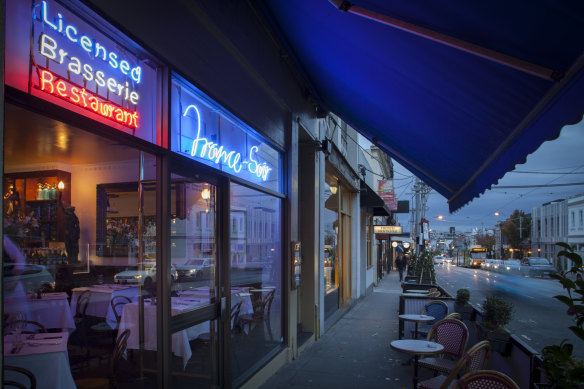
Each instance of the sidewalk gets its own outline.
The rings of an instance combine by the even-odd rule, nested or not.
[[[412,366],[402,366],[409,356],[390,350],[389,342],[398,338],[398,307],[401,290],[397,272],[392,272],[380,282],[371,294],[360,301],[348,312],[316,342],[299,355],[297,359],[284,366],[260,388],[265,389],[289,387],[310,388],[408,388],[412,386]]]

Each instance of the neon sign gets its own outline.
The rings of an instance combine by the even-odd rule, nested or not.
[[[39,89],[45,92],[56,96],[78,106],[98,114],[103,117],[117,122],[127,127],[134,129],[138,127],[138,114],[136,111],[132,112],[110,102],[105,102],[85,88],[76,85],[55,75],[49,71],[38,67],[40,83]]]
[[[191,109],[195,111],[197,119],[197,134],[192,144],[190,155],[194,157],[198,157],[209,160],[217,164],[221,163],[225,164],[236,173],[240,173],[245,165],[249,172],[264,181],[268,179],[269,172],[273,169],[264,162],[261,163],[256,160],[256,155],[259,150],[258,146],[252,146],[249,150],[249,160],[242,160],[241,153],[231,150],[225,149],[223,145],[218,144],[200,136],[201,126],[201,119],[199,109],[194,105],[189,105],[185,110],[183,116],[184,118]]]

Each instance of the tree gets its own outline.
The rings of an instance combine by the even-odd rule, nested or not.
[[[495,236],[493,235],[486,234],[484,235],[476,235],[475,237],[477,244],[482,246],[482,247],[486,248],[487,252],[492,252],[495,244]]]
[[[501,229],[501,233],[505,238],[507,243],[513,248],[520,248],[521,242],[531,236],[531,215],[525,213],[519,210],[515,210],[511,216],[506,220]]]

